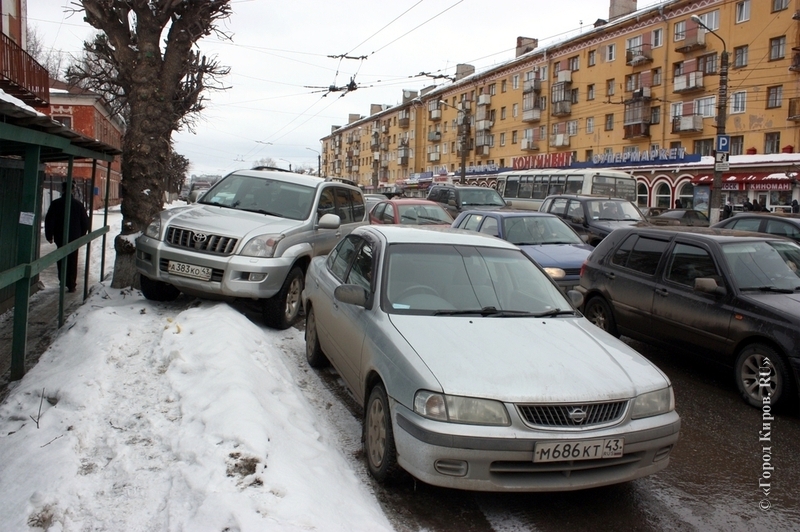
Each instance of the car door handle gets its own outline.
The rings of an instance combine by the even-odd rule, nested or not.
[[[615,274],[612,272],[604,272],[604,274],[607,278],[612,280],[615,279]]]
[[[660,295],[665,297],[669,295],[669,293],[667,289],[665,288],[656,288],[655,290],[656,294]]]

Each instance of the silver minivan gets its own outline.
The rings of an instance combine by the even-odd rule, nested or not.
[[[161,211],[136,241],[136,265],[140,275],[142,292],[147,299],[163,301],[175,299],[180,293],[211,299],[247,298],[262,301],[264,321],[273,328],[286,329],[296,320],[301,308],[300,296],[307,267],[313,257],[326,254],[354,228],[365,223],[365,206],[362,191],[352,184],[288,172],[255,170],[243,170],[230,173],[205,193],[196,204]]]

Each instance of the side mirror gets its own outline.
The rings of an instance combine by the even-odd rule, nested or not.
[[[366,302],[368,298],[367,291],[361,286],[350,284],[337,286],[334,292],[334,298],[338,301],[348,304],[364,307],[366,307]]]
[[[319,220],[318,224],[318,228],[323,229],[338,229],[341,223],[339,216],[334,214],[329,213],[323,215]]]
[[[725,288],[718,285],[716,280],[712,278],[695,278],[694,290],[697,291],[717,295],[725,295],[727,292]]]
[[[584,301],[584,297],[579,291],[575,290],[567,290],[567,295],[572,303],[574,307],[579,309],[583,307]]]

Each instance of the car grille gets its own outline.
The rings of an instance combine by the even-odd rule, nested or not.
[[[567,277],[579,277],[580,275],[580,268],[573,268],[571,269],[564,269],[565,275]]]
[[[197,232],[191,230],[174,227],[169,227],[167,231],[166,242],[173,246],[181,247],[198,251],[223,255],[228,255],[233,254],[239,239],[217,235]]]
[[[612,424],[621,420],[625,413],[628,401],[580,404],[516,405],[521,417],[527,424],[535,427],[554,428],[573,428],[594,427],[601,425]]]

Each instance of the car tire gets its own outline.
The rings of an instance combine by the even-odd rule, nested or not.
[[[598,327],[610,334],[616,337],[620,336],[618,331],[616,325],[612,310],[610,306],[602,296],[595,296],[588,301],[585,305],[585,315],[588,320]]]
[[[321,348],[318,336],[314,308],[309,306],[306,315],[305,335],[306,347],[306,359],[309,366],[313,368],[320,368],[325,367],[330,363]]]
[[[298,266],[291,269],[278,293],[264,302],[263,315],[264,320],[267,325],[273,328],[281,330],[289,328],[296,320],[299,315],[301,307],[301,296],[304,285],[304,279],[303,272]]]
[[[745,402],[755,407],[761,408],[764,404],[764,397],[769,396],[769,403],[773,409],[781,406],[793,397],[794,383],[783,359],[773,348],[761,343],[753,343],[742,349],[737,357],[735,367],[735,376],[737,387]],[[772,367],[768,376],[760,373],[760,368]],[[765,387],[760,385],[761,379],[767,379]]]
[[[180,290],[174,286],[164,282],[150,279],[144,275],[140,274],[140,282],[141,292],[147,300],[156,301],[174,301],[180,294]]]
[[[382,384],[377,384],[372,390],[366,405],[364,417],[364,448],[370,473],[379,483],[386,483],[390,481],[396,476],[397,468],[397,454],[393,434],[390,408],[387,394]]]

